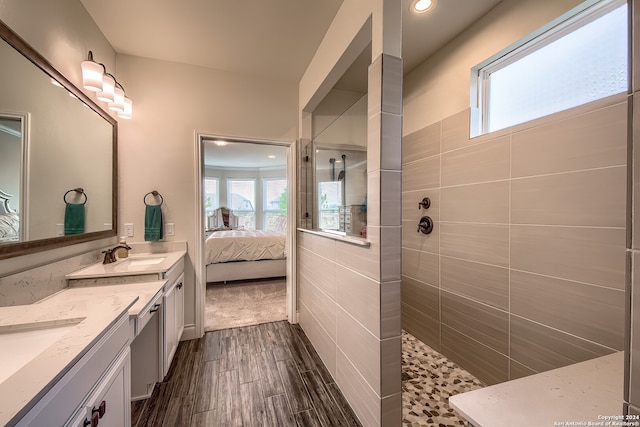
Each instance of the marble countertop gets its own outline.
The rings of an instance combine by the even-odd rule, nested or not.
[[[476,427],[551,426],[578,425],[604,425],[622,415],[623,407],[624,351],[560,368],[450,397],[449,404]]]
[[[66,275],[66,280],[99,278],[104,277],[125,276],[145,274],[153,274],[166,272],[182,258],[187,254],[184,249],[179,251],[152,253],[137,253],[130,250],[128,258],[118,259],[116,262],[108,264],[96,263],[79,270]],[[162,258],[161,262],[150,264],[132,264],[131,261],[150,259],[151,258]]]
[[[54,385],[56,381],[80,359],[122,315],[137,316],[163,288],[165,280],[141,283],[70,287],[30,305],[6,307],[0,308],[0,331],[7,331],[18,325],[40,323],[52,326],[69,322],[79,322],[37,356],[17,371],[0,383],[0,425],[5,425],[19,413],[24,413],[31,407]]]
[[[65,299],[62,292],[40,304],[4,307],[0,308],[0,329],[6,332],[22,325],[31,325],[37,323],[50,326],[68,323],[75,324],[63,336],[57,339],[36,356],[0,383],[0,425],[5,425],[20,413],[26,413],[56,382],[66,372],[102,337],[104,333],[120,319],[137,302],[138,297],[130,294],[124,295],[114,295],[97,300],[91,299]],[[17,351],[13,349],[3,348],[2,351]]]

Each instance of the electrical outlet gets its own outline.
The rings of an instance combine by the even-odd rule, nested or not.
[[[63,236],[64,234],[64,228],[63,224],[56,224],[56,235],[59,236]]]
[[[134,235],[134,227],[133,223],[125,223],[124,226],[124,235],[127,237],[133,237]]]
[[[112,228],[112,223],[104,223],[103,226],[103,230],[111,230]]]
[[[175,228],[174,223],[165,223],[165,234],[168,236],[174,236],[175,234]]]

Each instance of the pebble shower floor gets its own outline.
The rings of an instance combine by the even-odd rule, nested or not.
[[[466,371],[408,333],[403,330],[402,339],[402,379],[403,427],[435,426],[442,427],[454,427],[467,425],[448,404],[448,398],[453,395],[484,387],[482,383]]]

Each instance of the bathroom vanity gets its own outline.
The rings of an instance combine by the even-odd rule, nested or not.
[[[129,352],[130,331],[128,311],[139,299],[130,295],[113,296],[97,301],[92,299],[83,301],[66,299],[62,292],[37,305],[3,307],[0,311],[0,339],[3,350],[1,355],[0,408],[0,425],[18,426],[63,425],[90,425],[92,417],[98,417],[103,425],[126,426],[130,425]]]
[[[96,289],[96,292],[109,292],[116,287],[126,287],[135,291],[152,281],[160,281],[161,285],[158,290],[132,326],[131,362],[133,367],[131,380],[132,400],[144,399],[150,397],[155,384],[166,376],[176,351],[184,329],[184,258],[186,251],[135,254],[111,264],[95,264],[67,275],[69,287],[77,292],[87,292],[87,289]]]

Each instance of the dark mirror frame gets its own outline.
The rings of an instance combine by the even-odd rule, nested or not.
[[[79,89],[57,70],[40,54],[24,40],[9,28],[4,22],[0,20],[0,38],[6,42],[49,76],[55,79],[82,102],[98,114],[113,127],[112,140],[112,229],[68,236],[63,236],[37,240],[0,245],[0,260],[62,247],[95,240],[117,236],[117,144],[118,124],[116,120],[102,109],[83,92]]]

